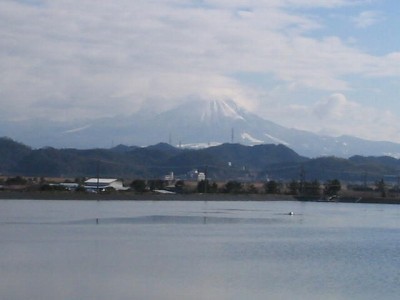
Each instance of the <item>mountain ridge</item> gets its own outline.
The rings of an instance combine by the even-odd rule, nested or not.
[[[283,144],[289,147],[301,155],[308,157],[333,156],[348,158],[354,155],[373,156],[387,155],[394,157],[400,157],[400,144],[386,141],[371,141],[347,135],[336,137],[326,136],[303,130],[285,127],[268,120],[264,119],[240,106],[232,100],[193,100],[157,114],[140,111],[132,115],[106,118],[73,124],[48,123],[48,121],[36,122],[36,125],[26,124],[25,140],[13,130],[17,127],[0,123],[0,128],[11,136],[26,141],[33,146],[37,146],[39,142],[59,148],[72,147],[83,149],[96,147],[107,148],[115,144],[146,146],[162,142],[171,144],[177,147],[202,148],[219,145],[225,143],[238,143],[246,145],[273,144]]]
[[[182,179],[193,179],[189,174],[196,170],[200,172],[206,172],[211,180],[226,180],[231,179],[248,181],[265,180],[269,179],[286,181],[293,180],[300,180],[302,171],[306,180],[322,180],[337,179],[355,182],[362,182],[367,176],[369,180],[378,181],[388,175],[396,179],[400,165],[400,160],[388,156],[375,157],[353,156],[348,159],[330,156],[311,159],[300,155],[285,145],[275,145],[271,144],[250,146],[229,143],[197,150],[176,148],[165,143],[161,143],[145,147],[123,147],[123,151],[116,151],[115,148],[105,149],[98,148],[82,150],[70,148],[66,149],[47,148],[34,149],[8,139],[0,138],[0,153],[9,160],[0,159],[0,174],[5,176],[64,177],[96,177],[99,171],[101,177],[134,178],[156,179],[172,172]],[[121,150],[121,145],[116,147]]]

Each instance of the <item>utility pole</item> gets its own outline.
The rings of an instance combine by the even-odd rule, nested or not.
[[[367,172],[365,172],[364,175],[364,188],[366,191],[367,187]]]
[[[99,186],[100,184],[99,185],[100,178],[99,180],[100,172],[100,163],[98,159],[97,162],[97,185],[96,190],[98,194],[99,192]],[[96,200],[99,201],[99,199]]]
[[[207,193],[208,185],[207,175],[208,171],[208,167],[206,164],[205,169],[205,173],[204,171],[205,175],[204,188],[204,193]]]
[[[300,194],[303,194],[304,190],[305,178],[305,172],[304,167],[305,166],[301,165],[300,170]]]

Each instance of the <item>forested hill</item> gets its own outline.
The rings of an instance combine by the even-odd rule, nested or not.
[[[7,138],[0,138],[0,174],[7,176],[13,176],[17,175],[41,177],[95,177],[98,171],[102,177],[138,178],[159,178],[171,172],[183,179],[189,178],[192,171],[197,170],[207,173],[208,177],[214,180],[225,179],[264,180],[268,178],[278,180],[285,180],[298,179],[301,173],[308,180],[323,180],[335,178],[343,180],[362,180],[367,174],[370,179],[374,178],[379,179],[386,175],[397,174],[400,167],[400,160],[389,157],[368,157],[356,156],[346,159],[331,157],[325,157],[310,159],[299,155],[289,148],[283,145],[269,145],[246,146],[238,144],[228,144],[197,150],[176,148],[164,143],[145,147],[126,146],[122,145],[109,149],[90,149],[86,150],[45,148],[35,149]]]

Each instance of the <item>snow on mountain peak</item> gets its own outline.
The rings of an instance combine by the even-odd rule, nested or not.
[[[241,134],[241,138],[245,141],[247,141],[254,144],[261,144],[265,142],[261,140],[260,140],[256,138],[255,138],[248,133],[245,132]]]
[[[277,144],[282,144],[286,146],[288,146],[291,144],[287,142],[282,140],[282,139],[277,138],[267,133],[263,134],[266,136],[274,142],[279,143]]]
[[[210,121],[215,121],[223,117],[232,119],[236,119],[245,120],[239,111],[238,107],[234,101],[224,100],[211,100],[207,101],[204,109],[201,115],[201,121],[212,120]]]

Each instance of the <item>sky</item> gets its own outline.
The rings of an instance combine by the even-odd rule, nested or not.
[[[36,122],[40,119],[81,124],[99,118],[129,115],[144,109],[160,112],[192,99],[231,99],[260,116],[284,126],[337,136],[346,134],[368,139],[400,142],[400,17],[400,0],[133,0],[81,0],[77,1],[57,0],[0,0],[0,118],[2,122],[11,122],[16,127]]]

